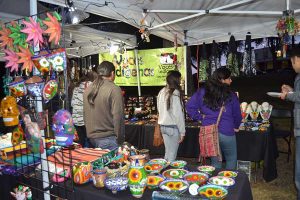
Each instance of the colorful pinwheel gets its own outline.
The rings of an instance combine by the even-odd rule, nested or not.
[[[8,36],[11,34],[11,33],[10,29],[9,29],[4,26],[2,26],[2,30],[0,30],[0,38],[1,44],[0,42],[0,47],[5,48],[5,47],[12,48],[13,48],[13,39]]]
[[[61,33],[61,26],[56,17],[54,17],[49,13],[47,13],[49,20],[45,20],[42,22],[48,26],[48,29],[43,33],[46,33],[50,35],[49,40],[50,43],[53,40],[55,43],[57,45],[60,39]]]
[[[6,56],[4,56],[4,59],[8,61],[5,66],[5,68],[10,68],[10,72],[16,71],[17,73],[19,69],[18,58],[19,58],[16,52],[15,52],[11,50],[5,49],[4,51],[6,54]]]
[[[8,28],[9,28],[11,32],[12,33],[8,36],[13,39],[13,44],[25,48],[28,46],[25,40],[26,40],[26,34],[22,33],[21,30],[21,25],[20,25],[16,23],[12,23],[12,25],[9,25]]]
[[[30,72],[31,72],[34,65],[34,64],[31,58],[33,55],[30,50],[29,48],[25,48],[19,47],[19,48],[21,52],[17,53],[17,55],[21,58],[18,61],[18,63],[23,63],[22,70],[26,69]]]
[[[27,34],[27,37],[26,42],[33,40],[34,46],[36,46],[43,43],[43,36],[42,38],[43,31],[40,26],[40,24],[35,21],[32,17],[29,17],[30,22],[23,20],[23,22],[26,26],[27,27],[23,29],[20,31]]]

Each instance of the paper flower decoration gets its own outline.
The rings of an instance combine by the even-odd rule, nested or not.
[[[10,29],[6,28],[7,27],[2,26],[2,30],[0,30],[0,38],[1,44],[0,42],[0,47],[5,48],[5,47],[12,48],[13,46],[13,39],[8,36],[12,33],[11,32]]]
[[[5,66],[6,68],[10,68],[10,72],[16,71],[17,73],[19,68],[18,60],[18,56],[15,51],[9,50],[8,49],[3,51],[6,53],[6,56],[4,56],[4,59],[8,61]]]
[[[22,70],[27,69],[30,73],[32,70],[32,66],[33,68],[34,64],[31,58],[33,55],[30,50],[31,49],[25,48],[19,47],[19,48],[21,52],[17,53],[17,55],[21,58],[18,61],[18,63],[23,63]]]
[[[8,28],[9,28],[11,32],[12,33],[8,36],[13,39],[13,44],[25,48],[28,46],[25,40],[26,40],[26,34],[22,33],[21,31],[21,27],[20,25],[16,23],[12,23],[12,25],[9,25]]]
[[[36,46],[43,43],[43,36],[42,38],[43,30],[41,28],[39,23],[35,22],[33,18],[31,17],[29,17],[30,22],[23,20],[23,22],[26,26],[27,27],[20,31],[27,34],[27,37],[26,42],[33,40],[34,46]]]
[[[45,20],[42,22],[48,26],[48,29],[43,33],[46,33],[50,35],[49,40],[49,42],[54,41],[56,45],[57,45],[60,39],[61,33],[61,26],[56,17],[54,17],[49,13],[47,13],[47,15],[50,21]]]

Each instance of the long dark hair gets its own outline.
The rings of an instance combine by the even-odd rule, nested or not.
[[[213,110],[216,110],[222,106],[222,104],[226,102],[231,99],[231,91],[230,86],[226,84],[221,82],[223,78],[223,80],[230,78],[231,73],[230,70],[225,67],[221,67],[216,70],[204,85],[205,91],[204,100],[204,104]]]
[[[179,90],[180,91],[180,95],[181,105],[182,103],[182,96],[181,92],[180,83],[181,73],[178,71],[173,70],[169,71],[166,78],[168,92],[167,90],[167,110],[171,109],[170,108],[170,102],[171,96],[172,96],[175,89]]]
[[[91,86],[92,88],[87,98],[90,105],[94,105],[94,101],[98,94],[99,88],[103,85],[104,79],[103,81],[103,77],[110,77],[112,72],[115,71],[115,67],[114,67],[113,63],[107,61],[103,61],[100,65],[99,64],[96,70],[97,74],[97,75],[94,81]]]

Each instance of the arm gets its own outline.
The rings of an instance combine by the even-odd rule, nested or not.
[[[232,110],[234,122],[234,128],[237,129],[239,129],[240,124],[242,120],[241,112],[240,108],[240,104],[237,96],[235,95],[237,94],[233,94],[233,100],[232,98],[233,103],[232,106]],[[238,130],[234,130],[236,131]]]
[[[121,144],[123,143],[125,139],[124,122],[124,109],[123,98],[121,93],[121,89],[118,87],[114,87],[111,94],[111,106],[113,118],[114,127],[114,131],[117,137],[118,143]]]
[[[186,111],[190,117],[194,120],[201,121],[203,117],[202,116],[199,111],[200,110],[203,103],[203,95],[201,98],[201,94],[200,90],[194,94],[186,104]]]
[[[177,93],[172,95],[172,109],[173,113],[172,113],[176,124],[178,128],[181,135],[181,136],[185,136],[185,132],[186,132],[185,128],[185,124],[184,113],[182,107],[181,101],[179,95],[179,91],[177,96]]]
[[[282,98],[296,103],[300,103],[300,93],[298,90],[297,92],[289,93],[284,92],[283,94],[285,95],[285,98]]]
[[[71,102],[71,107],[74,107],[76,95],[78,94],[76,94],[77,92],[77,87],[75,87],[73,91]]]

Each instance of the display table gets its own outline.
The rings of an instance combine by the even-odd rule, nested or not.
[[[263,170],[263,177],[266,182],[274,180],[277,176],[276,160],[278,153],[275,137],[272,133],[271,128],[267,129],[269,130],[263,132],[259,131],[241,131],[236,134],[237,142],[237,156],[238,160],[249,161],[257,162],[262,160],[264,161]],[[153,146],[153,142],[154,124],[146,123],[142,125],[135,124],[125,125],[126,134],[125,138],[129,138],[132,132],[134,133],[135,137],[139,136],[141,139],[135,138],[136,141],[141,141],[141,145],[143,145],[138,148],[144,148],[149,149],[151,155],[164,155],[164,146],[156,147]],[[180,157],[199,158],[199,127],[195,126],[186,126],[186,135],[184,141],[179,145],[178,154],[176,154]],[[127,132],[128,128],[126,127],[130,127],[131,132]],[[135,134],[139,131],[142,131],[138,134]]]
[[[83,185],[74,185],[74,192],[70,191],[66,191],[62,189],[64,185],[70,185],[70,183],[61,183],[61,187],[52,187],[51,193],[63,198],[70,200],[101,200],[134,199],[131,194],[128,187],[125,191],[118,192],[117,194],[112,194],[112,192],[106,188],[100,189],[96,189],[91,182]],[[18,181],[20,181],[36,188],[40,188],[42,185],[41,181],[33,178],[27,178],[4,175],[0,177],[0,182],[1,186],[0,188],[1,200],[12,199],[10,192],[15,187],[18,185]],[[234,186],[230,187],[228,195],[226,199],[235,200],[253,200],[250,184],[247,175],[243,172],[239,172],[235,180],[236,182]],[[43,199],[43,194],[41,190],[32,189],[33,199]],[[141,199],[147,200],[151,199],[153,190],[150,190],[147,188],[144,193],[143,197]],[[188,169],[194,172],[195,168],[192,167]],[[188,192],[184,193],[188,195]],[[218,173],[216,171],[215,175]],[[70,186],[67,187],[70,188]]]

